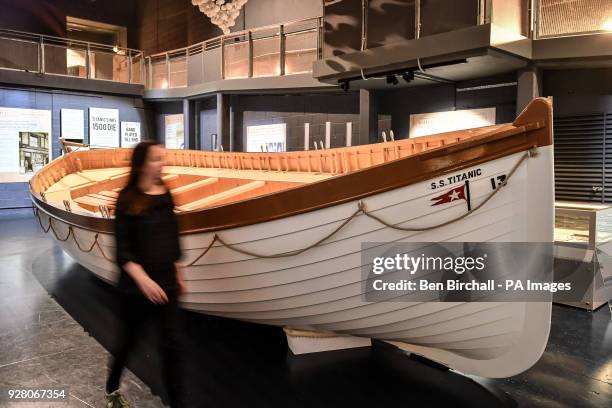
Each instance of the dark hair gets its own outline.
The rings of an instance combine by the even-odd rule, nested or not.
[[[130,172],[127,184],[120,193],[118,200],[118,204],[122,204],[128,213],[135,214],[142,213],[149,205],[147,197],[140,188],[140,182],[143,172],[143,168],[145,167],[150,149],[154,146],[161,144],[155,141],[144,141],[137,144],[134,149],[132,155]]]
[[[131,167],[127,185],[126,185],[125,189],[130,191],[139,190],[139,185],[143,170],[146,163],[149,151],[152,147],[161,144],[155,141],[144,141],[137,144],[134,149],[131,160]]]

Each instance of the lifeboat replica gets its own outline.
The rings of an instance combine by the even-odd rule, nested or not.
[[[291,340],[335,338],[342,348],[343,339],[380,339],[464,373],[488,377],[508,377],[528,369],[541,357],[549,337],[551,302],[367,302],[362,299],[361,242],[435,242],[450,241],[553,242],[553,193],[552,101],[538,97],[511,123],[361,146],[321,150],[278,153],[258,153],[167,150],[163,178],[174,197],[184,259],[187,288],[181,299],[182,307],[197,312],[284,327]],[[71,151],[42,168],[30,181],[32,202],[42,228],[51,232],[67,254],[108,283],[116,281],[119,272],[114,262],[113,212],[118,193],[127,182],[131,149]],[[461,175],[470,175],[469,207],[465,195],[448,194],[464,184]],[[503,180],[496,187],[491,179]]]

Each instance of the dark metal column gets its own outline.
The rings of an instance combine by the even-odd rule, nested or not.
[[[517,115],[526,107],[531,100],[542,95],[542,77],[541,72],[536,66],[531,66],[520,70],[517,73],[517,94],[516,111]]]
[[[230,123],[230,98],[228,94],[217,93],[217,128],[218,136],[225,151],[231,151],[233,145],[231,140]]]
[[[183,99],[183,112],[185,144],[185,149],[196,149],[196,133],[197,135],[195,116],[197,113],[195,110],[195,102],[188,99]]]
[[[199,100],[193,101],[194,110],[192,115],[194,118],[194,144],[193,149],[202,150],[201,129],[201,118],[200,116],[201,104]]]

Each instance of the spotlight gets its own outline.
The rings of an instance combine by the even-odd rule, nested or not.
[[[386,83],[388,84],[397,85],[399,81],[395,75],[388,75],[386,79]]]
[[[402,76],[403,80],[408,83],[414,80],[415,76],[414,75],[414,71],[408,71],[402,74]]]
[[[340,81],[340,86],[343,91],[347,92],[349,89],[350,85],[349,81],[342,81],[341,83]]]

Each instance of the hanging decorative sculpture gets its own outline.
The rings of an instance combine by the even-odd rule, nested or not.
[[[192,4],[199,7],[199,10],[205,14],[210,19],[212,23],[218,26],[222,30],[224,34],[230,34],[230,27],[233,27],[242,7],[248,0],[192,0]]]

